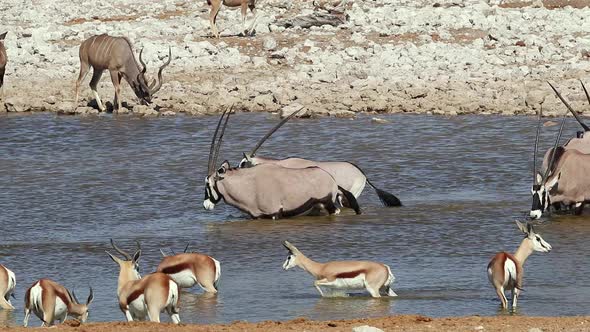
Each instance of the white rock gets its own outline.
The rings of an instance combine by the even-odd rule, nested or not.
[[[352,332],[384,332],[384,331],[378,328],[366,325],[362,325],[364,326],[354,327],[352,330]]]
[[[275,51],[278,45],[277,41],[273,38],[269,36],[267,37],[265,37],[263,41],[263,48],[267,51]]]

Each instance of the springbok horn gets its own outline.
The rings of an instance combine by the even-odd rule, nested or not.
[[[250,157],[251,157],[255,156],[256,151],[260,148],[263,143],[275,132],[282,126],[290,119],[303,109],[305,107],[302,107],[296,111],[292,113],[280,122],[262,138],[256,145],[250,153]]]
[[[73,290],[70,292],[71,297],[73,298],[77,305],[78,304],[80,303],[75,293],[75,290]],[[69,293],[69,290],[68,291]]]
[[[168,61],[161,66],[158,71],[158,83],[156,87],[152,89],[150,87],[150,94],[152,95],[159,91],[163,83],[162,82],[162,73],[163,69],[169,65],[171,61],[171,49],[169,46],[169,50]]]
[[[93,290],[93,289],[90,285],[89,288],[89,296],[88,296],[86,304],[89,304],[94,299]]]
[[[163,257],[167,257],[167,256],[161,248],[160,247],[160,252]]]
[[[132,258],[129,254],[118,247],[117,247],[112,239],[110,239],[111,244],[114,249],[120,254],[122,255],[127,259],[125,260],[131,261],[132,259]]]
[[[570,105],[550,82],[548,82],[548,83],[561,101],[562,101],[567,108],[572,114],[577,121],[583,128],[586,131],[590,131],[590,127],[587,126],[573,109]],[[588,97],[588,93],[587,92],[582,82],[582,85],[589,101],[590,103],[590,97]]]
[[[556,140],[551,153],[550,156],[549,163],[544,175],[543,176],[543,180],[544,182],[547,178],[551,169],[552,169],[554,162],[555,152],[558,146],[567,117],[567,111],[563,116],[562,120]]]
[[[139,58],[139,60],[142,66],[141,74],[145,74],[145,73],[147,69],[147,67],[142,58],[143,47],[140,51]]]
[[[184,253],[187,253],[188,249],[190,245],[190,242],[188,242],[184,250]]]
[[[542,117],[542,103],[541,106],[538,116],[538,122],[537,126],[535,142],[534,146],[533,165],[533,185],[537,184],[536,181],[536,171],[537,173],[536,165],[536,161],[538,149],[538,144],[541,127]]]
[[[221,131],[217,144],[214,156],[213,166],[217,165],[217,162],[224,134],[229,118],[233,111],[233,107],[234,105],[232,104],[229,109],[229,111],[226,118]]]
[[[141,250],[141,246],[139,241],[137,240],[135,240],[137,247],[137,251],[140,251]]]
[[[215,150],[215,145],[217,137],[218,131],[220,127],[227,110],[225,110],[222,114],[219,120],[216,128],[211,142],[209,155],[207,176],[211,175],[214,168],[213,162],[213,158]]]

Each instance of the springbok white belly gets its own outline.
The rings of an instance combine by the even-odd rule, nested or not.
[[[64,321],[67,315],[67,305],[62,301],[60,297],[56,297],[56,301],[54,315],[54,319],[59,321],[62,322]]]
[[[194,286],[197,281],[197,279],[193,272],[189,269],[185,269],[177,273],[168,275],[171,277],[172,281],[173,280],[177,283],[179,287],[184,288],[189,288],[193,286]]]
[[[504,282],[504,287],[506,290],[510,290],[514,288],[515,287],[517,278],[516,265],[510,258],[507,258],[504,265],[504,271],[505,275]]]
[[[365,289],[365,277],[363,273],[353,278],[338,278],[333,281],[329,282],[325,282],[321,284],[321,286],[328,287],[333,289],[350,290],[354,290]]]

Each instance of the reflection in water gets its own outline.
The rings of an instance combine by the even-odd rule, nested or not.
[[[85,289],[89,283],[96,291],[90,321],[124,320],[116,299],[118,269],[103,251],[110,250],[109,239],[114,238],[124,249],[134,248],[136,239],[142,242],[141,270],[144,275],[155,270],[161,258],[159,248],[182,248],[191,241],[191,250],[208,254],[221,261],[222,278],[218,296],[195,295],[197,288],[181,295],[181,316],[184,322],[212,323],[245,320],[289,319],[302,316],[318,319],[347,318],[412,313],[435,315],[496,315],[499,302],[486,276],[486,265],[497,251],[514,251],[522,238],[513,221],[524,216],[530,207],[530,169],[536,122],[535,118],[465,116],[453,118],[411,115],[383,115],[391,123],[376,125],[363,115],[355,121],[329,118],[291,121],[257,153],[261,156],[302,156],[319,160],[347,160],[359,165],[377,186],[400,197],[405,207],[384,209],[373,191],[367,189],[358,200],[364,213],[358,217],[348,210],[337,216],[274,221],[268,220],[247,220],[241,212],[221,202],[211,213],[201,209],[210,138],[218,118],[61,117],[45,114],[27,116],[0,115],[0,262],[17,274],[17,295],[15,312],[0,311],[0,325],[21,323],[24,290],[40,277],[49,277],[70,288]],[[536,228],[555,249],[547,255],[534,255],[526,262],[525,290],[519,299],[519,312],[524,315],[585,315],[590,304],[590,266],[586,255],[590,226],[588,214],[581,216],[548,216]],[[287,252],[281,243],[288,239],[310,258],[319,261],[358,259],[380,261],[390,266],[396,278],[393,288],[400,296],[394,299],[372,299],[366,296],[337,299],[320,299],[309,275],[301,270],[282,271]],[[227,128],[220,157],[234,165],[277,120],[269,114],[236,114]],[[551,146],[558,128],[544,128],[540,151]],[[571,125],[563,136],[574,136],[578,125]]]

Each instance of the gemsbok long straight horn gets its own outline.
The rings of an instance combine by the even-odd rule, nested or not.
[[[182,288],[190,288],[197,284],[206,292],[213,293],[217,293],[221,274],[221,269],[220,262],[210,256],[203,254],[191,252],[187,252],[189,246],[188,243],[183,253],[177,254],[170,256],[164,256],[162,260],[155,271],[167,274]]]
[[[73,291],[71,292],[63,286],[52,280],[48,279],[40,279],[27,289],[25,296],[25,315],[23,325],[27,328],[31,310],[42,322],[42,326],[52,326],[56,319],[62,324],[67,318],[68,314],[78,318],[82,323],[86,322],[89,312],[89,307],[93,300],[94,296],[92,288],[90,287],[88,299],[85,303],[80,303]]]
[[[8,59],[6,49],[3,42],[7,34],[7,32],[3,32],[5,33],[0,34],[0,98],[4,99],[4,76]]]
[[[319,162],[301,158],[291,157],[283,159],[278,159],[255,156],[258,150],[267,139],[302,109],[299,109],[281,121],[259,140],[253,149],[248,153],[243,153],[243,158],[239,164],[238,168],[247,168],[263,164],[273,164],[288,168],[299,168],[318,167],[329,173],[335,180],[337,185],[352,193],[357,200],[367,183],[375,190],[381,202],[385,206],[389,207],[402,206],[401,201],[394,195],[376,187],[367,177],[363,170],[356,165],[350,162],[331,161]],[[343,204],[348,207],[347,200]]]
[[[121,259],[107,252],[111,259],[118,264],[120,270],[119,274],[117,291],[119,306],[120,310],[124,313],[127,321],[142,320],[148,319],[153,322],[160,322],[160,313],[165,310],[170,317],[173,323],[180,324],[180,319],[178,310],[179,292],[179,286],[167,274],[156,272],[148,275],[142,278],[139,273],[139,267],[138,262],[141,255],[141,247],[138,241],[136,252],[132,255],[121,249],[111,240],[111,246],[126,259]]]
[[[284,241],[283,245],[289,251],[289,255],[283,265],[283,269],[286,270],[298,266],[309,273],[315,278],[314,285],[321,296],[329,296],[335,293],[365,290],[373,297],[379,297],[383,294],[390,296],[397,296],[391,288],[395,278],[391,271],[390,267],[384,264],[370,261],[333,261],[322,263],[314,261],[307,257],[293,245],[289,241]]]
[[[3,265],[0,264],[0,309],[12,310],[14,307],[10,300],[11,296],[14,297],[14,291],[16,284],[16,278],[14,273]]]
[[[329,173],[318,167],[313,167],[294,169],[271,164],[245,169],[231,168],[227,160],[223,162],[219,168],[215,170],[224,133],[231,111],[224,111],[219,120],[211,143],[203,207],[207,210],[212,210],[222,198],[227,203],[247,213],[254,218],[271,218],[275,219],[325,212],[329,214],[335,214],[339,212],[338,206],[344,197],[350,204],[357,214],[360,214],[360,209],[354,195],[339,186]],[[218,140],[216,137],[221,126],[221,133]]]
[[[543,252],[549,252],[552,248],[550,244],[543,240],[541,236],[535,232],[532,225],[528,223],[526,224],[516,221],[517,226],[525,235],[514,255],[507,252],[498,252],[492,259],[488,265],[487,270],[488,278],[495,289],[497,294],[501,301],[502,308],[507,310],[508,302],[504,291],[512,291],[512,309],[514,310],[517,306],[517,300],[520,292],[523,286],[523,277],[524,271],[523,267],[526,260],[534,251]]]
[[[158,68],[158,79],[149,83],[145,75],[147,67],[142,58],[143,48],[140,52],[139,57],[140,66],[135,57],[132,45],[129,39],[122,37],[113,37],[106,34],[90,37],[81,44],[79,51],[80,63],[80,73],[76,82],[75,107],[78,105],[79,93],[81,83],[89,72],[91,66],[93,69],[93,74],[90,85],[99,108],[102,112],[106,109],[99,96],[97,90],[98,83],[104,71],[109,70],[112,82],[115,89],[115,95],[114,104],[117,109],[121,108],[121,95],[120,84],[123,77],[128,82],[137,97],[144,103],[151,103],[152,97],[159,91],[163,84],[162,77],[162,71],[171,63],[171,48],[169,47],[168,61]]]

